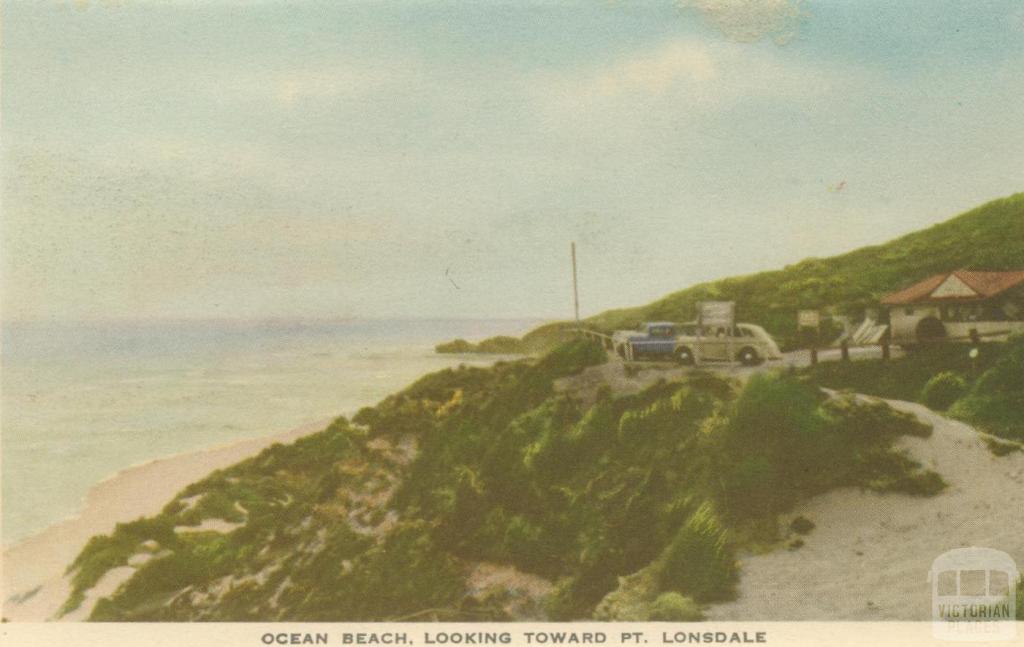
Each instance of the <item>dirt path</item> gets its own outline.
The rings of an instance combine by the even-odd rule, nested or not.
[[[892,407],[912,413],[935,428],[930,439],[905,437],[899,442],[917,461],[941,474],[950,486],[943,493],[927,499],[898,494],[878,494],[849,488],[836,490],[810,500],[792,512],[812,520],[817,527],[804,538],[805,546],[792,551],[782,548],[767,554],[742,557],[738,600],[709,608],[708,617],[713,620],[930,620],[931,595],[927,577],[932,560],[944,552],[958,547],[981,546],[1003,550],[1024,566],[1024,452],[1015,452],[1000,458],[991,453],[979,433],[965,424],[947,419],[918,404],[888,400]]]
[[[669,362],[634,363],[628,368],[622,360],[610,352],[608,363],[590,367],[577,375],[556,380],[555,385],[556,390],[571,394],[587,407],[595,401],[598,389],[603,385],[607,385],[618,395],[637,393],[661,380],[670,381],[679,381],[687,374],[698,370],[711,372],[744,381],[754,374],[793,367],[805,367],[810,365],[810,352],[804,350],[785,353],[783,359],[766,362],[757,366],[744,366],[734,363],[707,363],[699,367],[682,367]],[[850,358],[855,361],[881,358],[881,350],[876,347],[850,348]],[[839,349],[824,349],[819,352],[819,362],[841,361]],[[900,351],[894,350],[893,358],[899,356]]]

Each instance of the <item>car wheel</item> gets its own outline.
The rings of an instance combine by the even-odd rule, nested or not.
[[[692,351],[686,347],[677,348],[675,355],[677,362],[682,365],[689,366],[695,364],[695,359]]]
[[[762,360],[754,349],[750,348],[745,348],[740,351],[738,357],[739,361],[745,366],[754,366],[760,364]]]

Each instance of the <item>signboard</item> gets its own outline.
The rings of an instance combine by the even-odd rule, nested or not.
[[[798,312],[798,326],[802,328],[819,328],[820,324],[820,312],[816,310],[802,310]]]
[[[730,328],[733,326],[735,317],[735,302],[731,301],[706,301],[698,303],[698,323],[703,327],[721,327]]]

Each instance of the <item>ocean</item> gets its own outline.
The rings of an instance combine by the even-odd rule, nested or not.
[[[436,355],[433,344],[459,337],[473,340],[497,334],[521,334],[541,322],[534,320],[356,320],[348,321],[224,321],[8,324],[3,327],[0,359],[0,459],[2,463],[2,541],[7,547],[77,513],[89,488],[121,470],[146,461],[273,434],[340,415],[350,415],[411,383],[425,373],[460,364],[489,365],[491,357]]]

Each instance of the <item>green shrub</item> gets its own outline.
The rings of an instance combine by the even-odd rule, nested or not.
[[[824,399],[813,385],[787,375],[765,374],[752,377],[731,408],[727,408],[721,416],[708,418],[706,429],[712,448],[712,487],[721,512],[731,525],[747,524],[785,511],[798,501],[838,486],[879,484],[879,488],[926,493],[938,485],[931,477],[921,477],[918,464],[898,459],[891,451],[892,440],[903,434],[926,437],[932,429],[911,415],[895,411],[883,402],[866,401],[847,395]]]
[[[1015,597],[1016,609],[1015,618],[1019,620],[1024,618],[1024,577],[1017,580]]]
[[[441,343],[435,346],[435,352],[441,354],[461,354],[474,352],[475,348],[473,344],[463,339],[456,339],[449,342]]]
[[[608,356],[601,344],[590,339],[584,338],[576,338],[555,348],[538,362],[537,368],[555,378],[576,374],[590,366],[605,364],[608,360]]]
[[[1024,337],[1017,337],[1006,345],[1006,352],[994,365],[983,373],[966,396],[957,401],[949,410],[950,415],[975,425],[992,434],[1016,441],[1024,441]]]
[[[821,386],[840,390],[847,389],[863,394],[908,401],[917,401],[921,396],[926,384],[937,374],[948,371],[961,376],[971,375],[975,370],[984,371],[993,366],[1006,351],[1005,344],[982,344],[978,359],[972,360],[969,356],[967,347],[960,344],[942,344],[926,347],[890,360],[869,360],[846,362],[821,362],[817,365],[801,370],[801,374],[805,375]]]
[[[482,353],[491,354],[522,354],[528,351],[523,341],[515,337],[505,336],[495,336],[474,344],[463,339],[458,339],[436,345],[435,352],[442,354]]]
[[[727,599],[731,596],[738,574],[733,549],[728,540],[728,535],[710,504],[704,503],[679,530],[660,558],[659,585],[662,590],[684,593],[697,600],[706,602]]]
[[[815,524],[810,520],[802,516],[798,516],[791,522],[790,527],[793,531],[799,534],[804,535],[808,534],[815,528]]]
[[[939,473],[929,470],[903,474],[888,487],[886,491],[894,491],[922,497],[934,496],[944,490],[948,485]]]
[[[894,409],[884,402],[862,399],[850,394],[844,394],[830,399],[822,404],[821,411],[829,421],[829,426],[849,443],[867,447],[873,445],[886,444],[899,435],[909,435],[921,438],[929,438],[932,432],[931,425],[920,421],[914,414],[899,411]]]
[[[60,616],[77,609],[85,598],[85,593],[97,583],[107,571],[126,564],[129,558],[142,551],[140,544],[148,540],[155,540],[162,546],[173,546],[179,542],[173,531],[173,525],[166,517],[160,516],[150,519],[139,519],[133,522],[117,524],[113,533],[92,537],[67,570],[72,582],[72,593],[60,612]]]
[[[477,346],[476,352],[482,353],[501,354],[519,354],[525,351],[524,346],[521,340],[517,338],[508,336],[496,336],[481,341]]]
[[[822,466],[832,464],[834,434],[827,433],[828,419],[820,414],[819,407],[822,398],[815,387],[782,374],[764,374],[752,377],[738,396],[733,407],[718,419],[711,419],[711,436],[716,448],[713,454],[716,493],[723,513],[732,521],[774,514],[788,507],[803,494],[820,489],[822,478],[829,474]]]
[[[703,614],[699,606],[693,599],[674,592],[667,592],[659,595],[652,605],[647,618],[651,621],[669,621],[690,622],[702,620]]]
[[[967,392],[967,384],[962,377],[950,371],[944,371],[934,376],[927,382],[920,395],[920,401],[930,408],[939,411],[944,411],[951,406]]]

